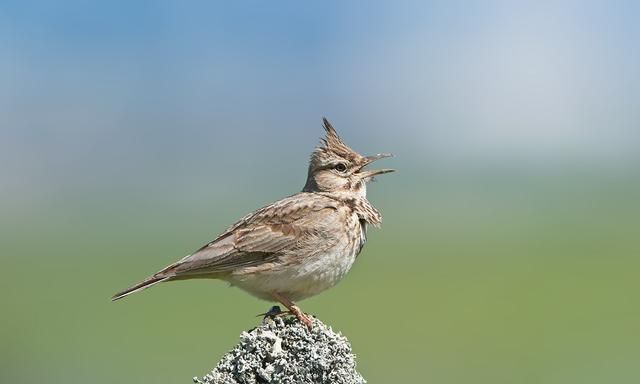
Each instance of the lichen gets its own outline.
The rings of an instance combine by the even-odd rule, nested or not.
[[[277,317],[273,319],[266,319],[262,325],[240,335],[240,341],[231,351],[224,355],[212,372],[199,379],[194,377],[194,382],[200,384],[258,384],[267,383],[290,384],[322,383],[353,384],[367,383],[356,370],[356,363],[350,344],[346,338],[316,319],[311,330],[292,317]]]

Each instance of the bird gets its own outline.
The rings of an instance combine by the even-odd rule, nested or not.
[[[311,154],[306,182],[301,192],[271,203],[245,216],[230,226],[214,239],[192,253],[112,297],[114,301],[162,282],[202,278],[223,280],[263,300],[279,302],[293,315],[311,330],[313,322],[310,317],[302,311],[296,302],[318,294],[335,285],[348,273],[367,240],[367,225],[379,226],[382,220],[381,213],[366,199],[367,185],[375,176],[395,171],[391,169],[368,170],[364,167],[377,160],[394,156],[386,153],[364,157],[346,145],[328,120],[323,118],[325,136]]]

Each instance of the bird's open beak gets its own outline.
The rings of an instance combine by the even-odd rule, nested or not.
[[[362,167],[359,172],[360,176],[364,179],[369,179],[376,175],[387,173],[390,173],[395,171],[394,169],[390,169],[368,170],[362,170]],[[363,167],[377,160],[384,158],[392,157],[395,155],[387,153],[378,154],[365,157],[366,161],[367,160]]]

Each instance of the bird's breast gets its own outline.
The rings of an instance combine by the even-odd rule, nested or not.
[[[330,236],[321,241],[316,240],[313,248],[310,243],[302,247],[301,252],[292,254],[291,259],[296,261],[283,264],[273,269],[233,277],[232,284],[240,287],[259,297],[269,299],[269,292],[276,291],[294,301],[313,296],[337,284],[349,271],[366,240],[366,223],[359,219],[358,215],[346,210],[336,212],[340,219],[335,221],[336,226],[332,228]],[[332,244],[325,248],[326,243]]]

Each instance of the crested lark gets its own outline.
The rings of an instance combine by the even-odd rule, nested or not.
[[[261,299],[279,301],[302,322],[311,327],[312,321],[293,302],[318,294],[335,285],[350,269],[366,240],[367,224],[378,225],[381,221],[381,215],[366,198],[366,184],[376,175],[392,172],[392,169],[364,170],[365,166],[374,161],[391,155],[362,156],[344,144],[330,123],[323,119],[326,136],[311,155],[307,180],[302,192],[275,202],[247,215],[231,226],[216,238],[193,253],[170,265],[143,281],[113,296],[113,301],[161,282],[197,278],[215,278],[224,280]]]

